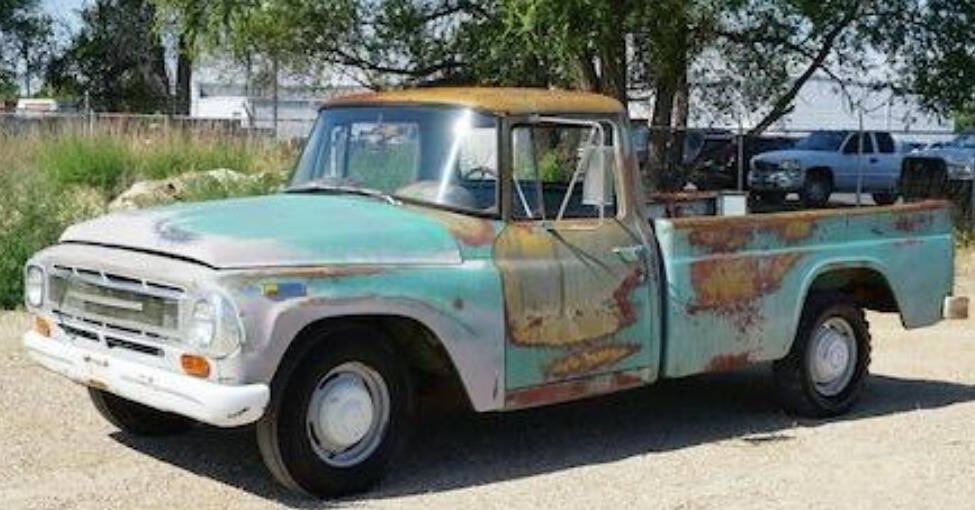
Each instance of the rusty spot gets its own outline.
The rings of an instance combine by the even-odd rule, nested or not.
[[[619,322],[621,328],[635,323],[637,319],[637,315],[629,296],[635,288],[640,284],[643,274],[642,269],[638,267],[632,272],[626,276],[613,292],[612,296]]]
[[[927,226],[932,222],[932,218],[926,214],[903,214],[898,215],[893,225],[896,230],[905,233],[913,233]]]
[[[711,312],[730,320],[742,334],[764,322],[764,317],[758,305],[758,300],[762,297],[776,291],[779,287],[783,278],[801,257],[800,253],[786,253],[768,256],[708,259],[696,261],[691,264],[691,283],[695,292],[695,298],[687,307],[687,312],[694,315],[703,312]]]
[[[496,236],[492,222],[488,219],[473,217],[434,209],[414,207],[412,209],[428,216],[443,224],[450,234],[462,244],[470,246],[483,246],[492,244]]]
[[[620,344],[606,344],[572,352],[566,355],[557,358],[548,363],[544,370],[547,378],[560,379],[572,375],[582,374],[610,366],[640,350],[640,346],[636,344]]]
[[[816,220],[805,215],[789,215],[784,216],[776,215],[759,215],[734,218],[733,222],[722,221],[706,223],[694,222],[689,225],[674,225],[690,231],[687,238],[691,245],[702,247],[710,253],[727,253],[739,251],[760,232],[769,232],[773,234],[786,245],[793,245],[810,237],[816,226]]]
[[[745,246],[749,237],[749,231],[739,228],[703,229],[692,230],[689,235],[689,241],[692,245],[704,247],[711,253],[724,253],[736,251]]]
[[[582,379],[553,383],[526,388],[521,388],[506,392],[506,408],[511,409],[531,407],[584,398],[635,387],[646,384],[649,379],[644,370],[632,370],[599,375]]]
[[[547,112],[556,113],[578,113],[582,112],[603,113],[618,113],[626,111],[620,102],[604,95],[587,92],[540,88],[470,87],[426,87],[350,94],[331,98],[324,105],[328,107],[348,105],[389,104],[449,104],[465,106],[501,113],[521,114]]]
[[[708,364],[706,370],[712,372],[732,371],[746,366],[749,362],[750,352],[746,352],[735,354],[725,354],[714,356]]]

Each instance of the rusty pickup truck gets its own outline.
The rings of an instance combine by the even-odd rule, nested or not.
[[[57,244],[34,255],[25,266],[25,301],[32,318],[23,343],[36,362],[88,387],[93,404],[114,426],[133,434],[173,434],[201,421],[224,428],[255,423],[257,445],[271,473],[289,488],[324,497],[366,489],[381,477],[408,437],[419,393],[451,383],[476,412],[507,411],[590,397],[680,377],[770,361],[779,400],[789,412],[812,417],[834,416],[851,408],[867,377],[871,340],[863,310],[898,313],[906,329],[931,325],[942,319],[953,292],[953,240],[948,208],[938,201],[885,207],[737,216],[693,215],[693,207],[651,207],[641,184],[624,108],[617,100],[589,93],[526,89],[436,88],[374,93],[334,99],[323,106],[286,187],[273,195],[115,213],[67,228]]]

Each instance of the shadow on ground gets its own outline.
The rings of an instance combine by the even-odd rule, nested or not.
[[[440,414],[422,419],[412,445],[380,487],[364,497],[383,498],[462,488],[556,471],[577,466],[610,462],[633,456],[679,449],[714,441],[736,439],[752,444],[792,438],[788,430],[796,426],[819,426],[826,421],[797,420],[782,413],[770,397],[769,378],[765,370],[758,368],[735,373],[715,374],[672,381],[603,398],[526,411],[480,415],[469,413]],[[185,436],[166,438],[140,438],[116,432],[112,437],[120,443],[178,467],[295,508],[328,507],[328,503],[306,500],[277,486],[263,466],[250,428],[227,430],[201,428]],[[835,420],[846,421],[939,407],[975,400],[975,386],[944,382],[872,376],[855,411]]]

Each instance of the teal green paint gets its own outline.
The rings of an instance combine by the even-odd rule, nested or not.
[[[267,196],[188,204],[157,211],[169,215],[165,219],[166,227],[184,233],[192,240],[193,236],[222,236],[236,240],[273,242],[284,250],[301,252],[316,258],[338,262],[345,260],[360,262],[371,260],[385,261],[395,258],[414,260],[449,255],[457,256],[458,244],[442,224],[429,216],[372,198],[347,195],[302,194],[278,194]]]
[[[783,357],[791,347],[807,290],[817,276],[832,269],[848,267],[871,268],[883,274],[893,289],[906,327],[919,327],[939,321],[943,298],[951,292],[953,269],[950,264],[952,248],[950,220],[946,209],[893,213],[879,210],[875,213],[825,216],[812,221],[810,235],[804,239],[788,241],[771,229],[754,229],[744,246],[730,253],[710,253],[707,247],[692,244],[688,230],[675,227],[675,221],[657,220],[655,224],[667,276],[665,354],[661,371],[664,376],[675,377],[705,371],[716,356],[747,353],[750,361],[772,360]],[[692,310],[696,297],[690,268],[694,262],[730,259],[773,257],[778,255],[795,255],[796,260],[775,288],[751,301],[739,303],[739,307],[754,307],[756,323],[742,331],[724,314]]]

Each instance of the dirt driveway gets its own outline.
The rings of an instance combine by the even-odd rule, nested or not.
[[[797,421],[781,413],[769,398],[767,371],[761,367],[747,371],[691,378],[598,400],[510,414],[441,416],[426,419],[405,459],[378,490],[355,499],[327,504],[296,497],[276,487],[263,468],[249,429],[223,431],[204,427],[180,438],[146,439],[121,434],[96,415],[83,389],[30,364],[18,341],[26,317],[17,313],[0,314],[0,508],[185,508],[310,508],[331,506],[464,509],[483,508],[971,508],[975,507],[975,320],[948,322],[929,329],[904,333],[895,316],[869,315],[875,340],[873,374],[854,414],[832,421]],[[972,297],[975,285],[965,277],[962,290]]]

